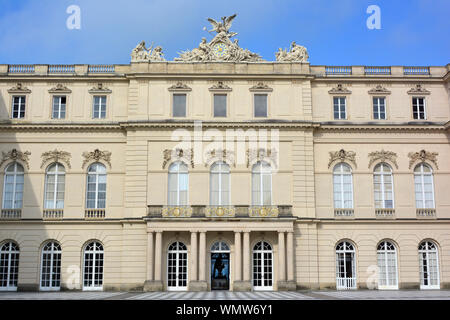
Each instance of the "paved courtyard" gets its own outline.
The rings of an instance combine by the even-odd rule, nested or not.
[[[437,299],[438,300],[450,300],[450,290],[435,290],[429,291],[403,290],[393,291],[362,290],[358,291],[308,291],[286,292],[235,292],[223,291],[201,292],[151,292],[147,293],[137,292],[0,292],[0,300],[319,300],[360,299],[364,300],[383,299],[406,300],[414,299],[421,300]]]

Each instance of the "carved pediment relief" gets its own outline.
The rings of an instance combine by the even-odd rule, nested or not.
[[[49,93],[70,93],[73,92],[64,85],[60,83],[59,82],[56,86],[48,90]]]
[[[209,91],[213,91],[226,92],[232,91],[232,88],[230,87],[222,81],[218,81],[217,84],[216,84],[209,88]]]
[[[8,93],[31,93],[31,90],[24,86],[23,83],[17,83],[15,86],[9,89],[8,88]]]
[[[373,88],[368,91],[369,94],[378,94],[387,95],[391,94],[391,91],[381,85],[377,85],[377,86]]]
[[[253,86],[249,89],[252,92],[270,92],[274,90],[266,84],[262,82],[259,82]]]
[[[370,158],[368,167],[370,168],[373,163],[378,161],[382,162],[389,161],[398,169],[398,165],[396,160],[398,155],[394,152],[382,150],[380,151],[376,151],[368,154],[369,160]]]
[[[331,94],[351,94],[351,91],[349,90],[340,83],[338,83],[335,87],[328,91]]]
[[[2,159],[0,163],[0,168],[5,162],[10,161],[15,161],[19,160],[24,163],[27,167],[29,170],[29,157],[32,153],[28,151],[23,152],[16,149],[12,149],[11,151],[7,152],[2,152]]]
[[[352,151],[346,151],[342,148],[341,150],[333,152],[329,152],[330,159],[328,164],[328,168],[330,168],[332,164],[336,161],[343,162],[347,161],[351,163],[355,166],[355,169],[357,167],[356,160],[356,153]]]
[[[164,169],[168,163],[174,160],[181,160],[187,163],[190,163],[192,168],[194,168],[194,162],[193,155],[194,153],[192,148],[190,149],[185,149],[177,148],[175,149],[165,149],[163,152],[163,161],[162,168]]]
[[[424,150],[422,150],[418,152],[412,152],[408,153],[408,157],[410,158],[409,167],[410,170],[414,163],[418,161],[423,162],[429,161],[433,163],[436,167],[438,169],[437,159],[438,153],[436,152],[428,152]]]
[[[423,88],[421,84],[415,84],[417,85],[406,92],[409,94],[414,94],[426,95],[430,94],[430,91],[429,91],[424,88]]]
[[[83,170],[87,164],[91,162],[103,161],[108,164],[108,165],[111,169],[111,152],[107,151],[101,151],[98,149],[96,149],[92,152],[83,152],[82,155],[84,159],[82,166]]]
[[[247,168],[254,164],[258,161],[265,161],[270,163],[273,167],[273,169],[277,169],[278,167],[278,153],[276,149],[275,148],[269,149],[261,148],[255,149],[257,148],[252,148],[247,150]]]
[[[180,81],[168,88],[169,91],[182,91],[184,92],[193,90],[188,86],[188,85]]]
[[[71,167],[70,161],[71,155],[69,152],[64,151],[60,151],[56,149],[55,150],[42,153],[41,157],[42,159],[41,168],[43,168],[45,164],[55,162],[62,162],[67,165],[68,168],[72,168]]]
[[[112,92],[111,90],[107,88],[101,83],[98,83],[91,88],[88,92],[92,94],[108,94]]]
[[[218,161],[222,161],[234,166],[235,166],[235,155],[233,151],[228,150],[224,149],[225,150],[219,149],[214,149],[206,152],[205,159],[205,167],[211,166],[214,162]]]

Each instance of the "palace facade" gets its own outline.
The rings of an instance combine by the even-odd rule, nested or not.
[[[306,49],[293,43],[290,49],[277,52],[276,61],[269,62],[230,41],[229,19],[215,25],[216,37],[172,61],[165,61],[160,46],[151,51],[142,43],[133,50],[130,65],[0,65],[0,192],[2,204],[0,223],[0,290],[246,290],[347,289],[367,288],[390,289],[412,288],[429,289],[450,288],[450,65],[422,67],[396,66],[310,66]]]

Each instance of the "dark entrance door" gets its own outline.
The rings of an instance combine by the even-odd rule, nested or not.
[[[211,290],[229,290],[229,253],[211,253]]]

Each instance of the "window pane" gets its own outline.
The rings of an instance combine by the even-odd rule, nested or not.
[[[176,117],[186,117],[186,94],[174,94],[173,97],[173,116]]]
[[[255,94],[254,97],[254,103],[255,111],[254,109],[255,117],[267,117],[267,95],[265,94]]]
[[[226,117],[227,114],[226,109],[227,95],[225,94],[214,94],[214,117]]]

